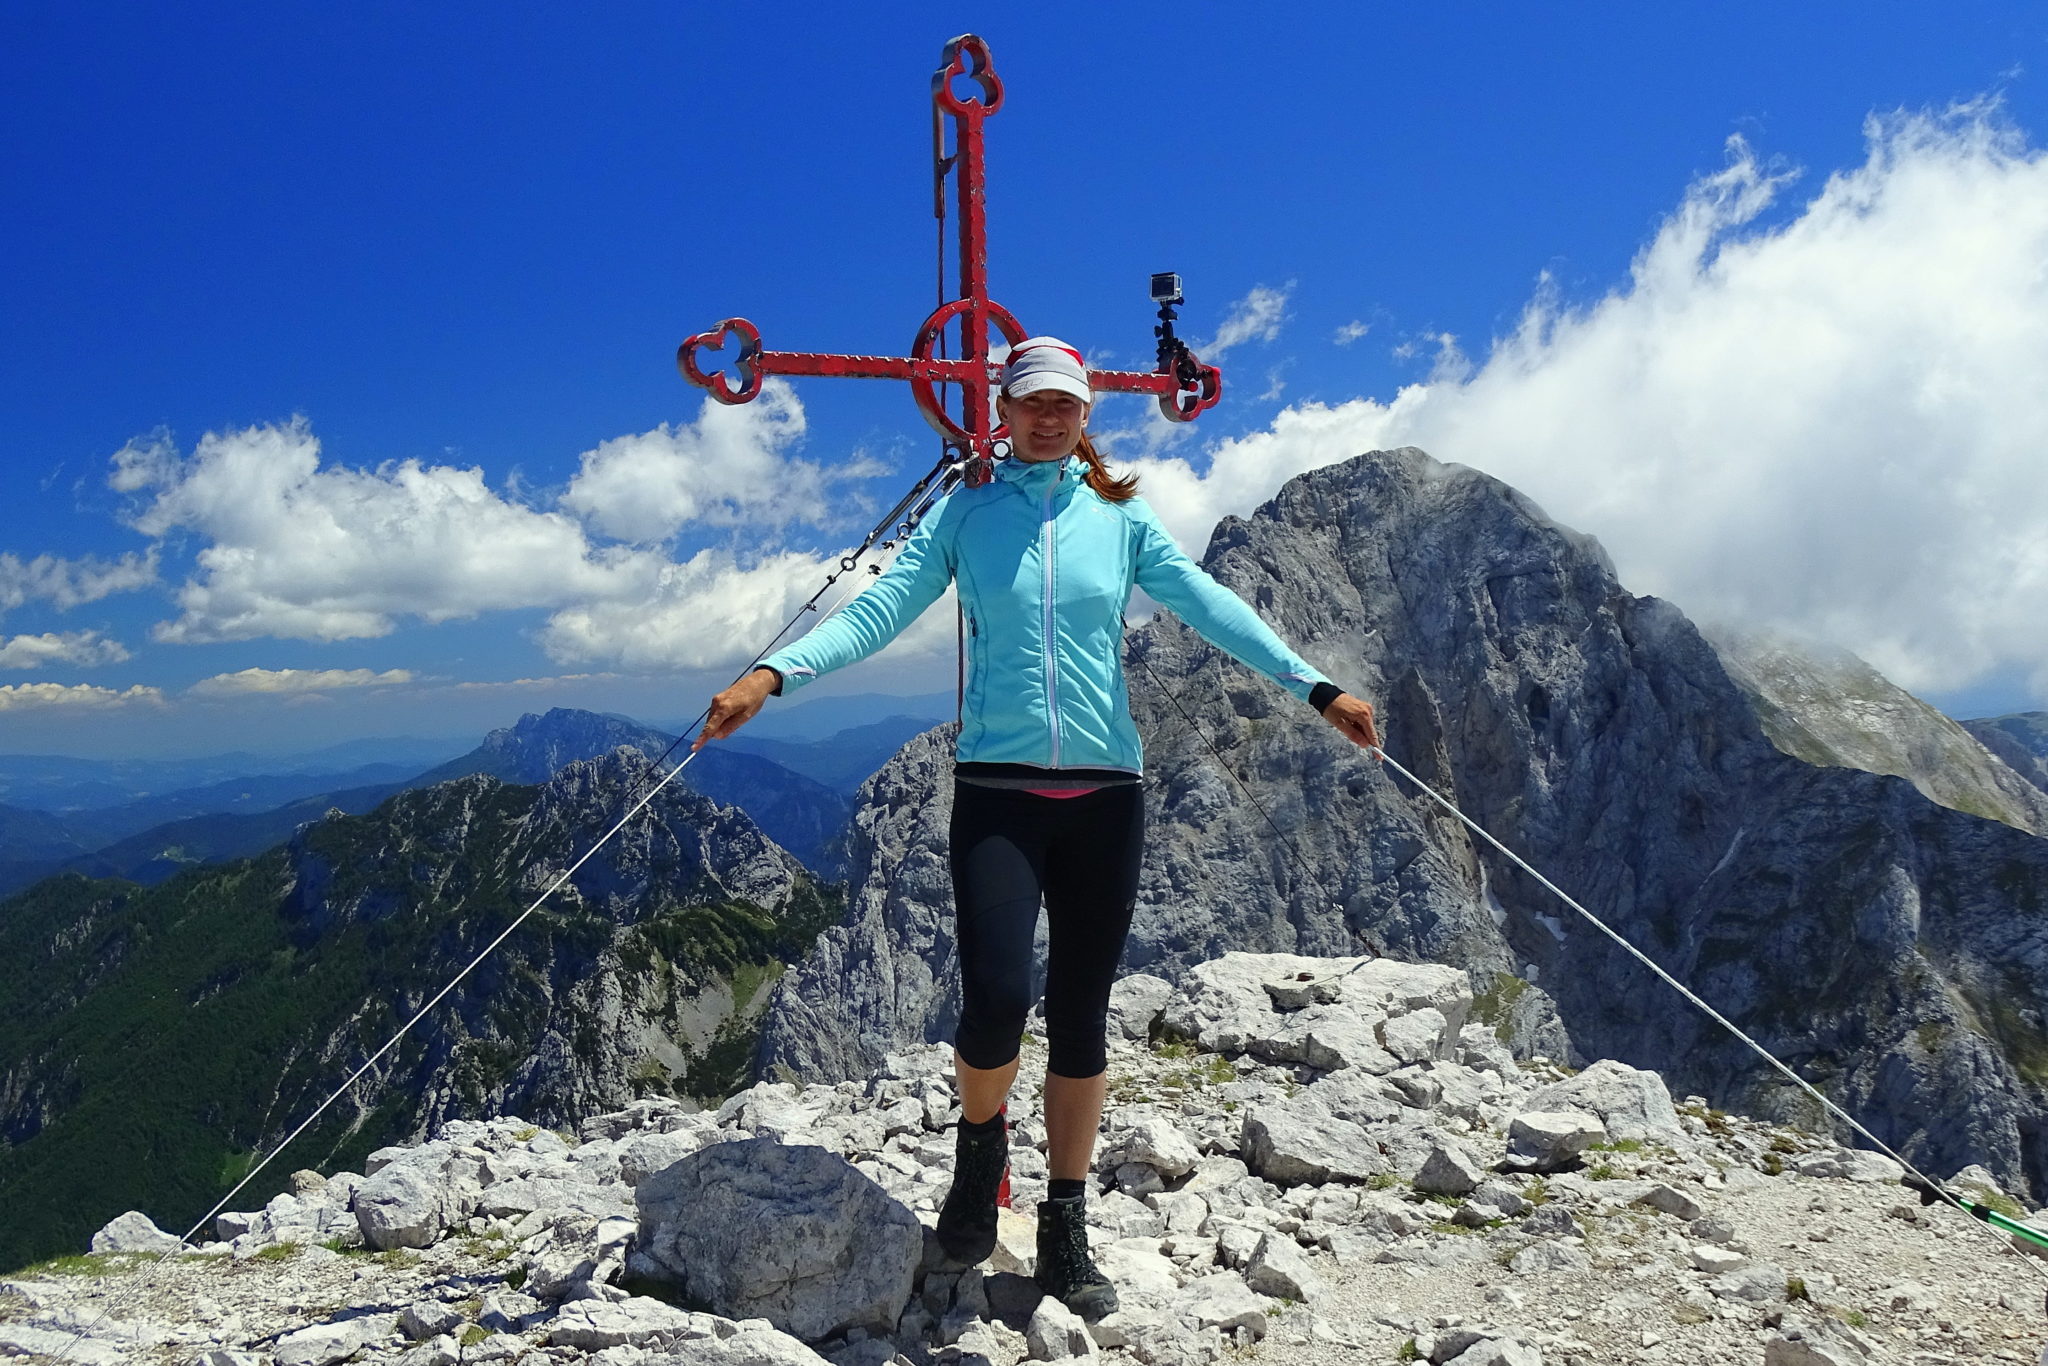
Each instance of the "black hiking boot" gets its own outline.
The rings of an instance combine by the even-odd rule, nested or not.
[[[993,1131],[985,1134],[972,1133],[963,1125],[957,1130],[956,1161],[953,1184],[941,1208],[935,1231],[937,1242],[950,1261],[966,1268],[987,1259],[997,1243],[997,1208],[1009,1205],[1009,1182],[1007,1120]]]
[[[1037,1254],[1034,1279],[1044,1293],[1062,1302],[1085,1321],[1094,1322],[1117,1310],[1119,1301],[1115,1290],[1093,1261],[1088,1248],[1084,1198],[1045,1200],[1038,1205]]]

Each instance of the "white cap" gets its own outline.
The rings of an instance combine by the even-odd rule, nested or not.
[[[1020,398],[1043,389],[1056,389],[1077,396],[1083,403],[1092,403],[1093,395],[1085,362],[1078,351],[1055,337],[1042,336],[1027,339],[1012,348],[1004,366],[1002,390],[1011,398]]]

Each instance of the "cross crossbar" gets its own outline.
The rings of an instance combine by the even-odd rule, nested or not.
[[[723,404],[742,404],[757,397],[767,376],[821,376],[908,381],[920,412],[945,440],[957,460],[968,461],[968,483],[980,483],[1007,429],[998,422],[991,396],[1000,379],[1000,364],[991,358],[997,332],[1011,346],[1029,335],[1011,312],[988,296],[983,121],[1001,107],[1004,93],[985,40],[971,33],[949,41],[932,79],[937,211],[944,218],[946,170],[952,170],[959,234],[959,295],[942,303],[921,325],[908,357],[768,350],[756,326],[743,317],[730,317],[683,341],[677,353],[682,374]],[[1221,371],[1201,363],[1179,343],[1162,344],[1159,368],[1151,372],[1090,370],[1094,391],[1153,394],[1169,420],[1190,421],[1221,399]],[[701,364],[702,353],[721,352],[734,340],[738,348],[728,361],[736,379]],[[947,327],[957,325],[963,354],[956,358],[939,355]],[[948,412],[938,386],[957,385],[961,395],[958,419]],[[952,119],[954,156],[943,156],[942,119]],[[978,93],[963,99],[953,88],[963,78],[978,87]]]

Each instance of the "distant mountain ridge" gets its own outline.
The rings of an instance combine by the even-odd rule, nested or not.
[[[299,827],[332,811],[355,815],[371,811],[390,797],[416,784],[390,783],[314,794],[269,810],[244,814],[214,813],[170,821],[96,849],[54,861],[0,862],[0,897],[48,877],[72,873],[94,878],[115,878],[152,885],[189,868],[257,855],[289,839]]]
[[[1985,817],[2048,837],[2048,794],[1985,742],[1972,723],[1958,723],[1896,685],[1853,653],[1812,643],[1796,643],[1763,633],[1705,630],[1735,682],[1749,695],[1765,732],[1781,751],[1811,763],[1906,778],[1925,796],[1950,808]]]
[[[828,737],[802,743],[756,736],[745,730],[721,743],[725,752],[750,753],[773,761],[850,797],[863,783],[909,741],[930,728],[931,720],[908,716],[897,716],[839,731]]]
[[[776,843],[828,878],[836,878],[843,860],[837,849],[851,810],[847,796],[759,755],[733,752],[716,743],[703,749],[678,780],[718,803],[743,808]],[[544,783],[564,765],[630,747],[651,761],[635,784],[636,793],[657,779],[651,762],[668,750],[675,737],[620,716],[557,707],[544,714],[525,714],[512,726],[492,731],[476,750],[429,771],[416,781],[426,784],[481,772],[515,783]],[[679,747],[669,760],[671,767],[687,753]]]
[[[2042,790],[2048,793],[2048,712],[2026,712],[1962,722],[1963,727],[2015,771]]]
[[[302,775],[339,777],[386,764],[403,776],[416,773],[465,750],[464,741],[403,737],[353,740],[303,753],[270,756],[238,752],[179,759],[81,758],[71,756],[20,754],[0,755],[0,803],[65,815],[126,805],[145,799],[253,779],[272,779]],[[329,788],[362,785],[374,779],[362,777],[326,783]]]
[[[384,764],[328,775],[314,773],[247,775],[116,805],[59,813],[0,805],[0,897],[66,871],[153,884],[186,868],[255,855],[290,837],[299,826],[333,809],[361,815],[398,792],[480,772],[521,784],[543,783],[568,763],[592,759],[625,745],[653,758],[667,750],[672,736],[620,716],[560,708],[490,732],[478,747],[423,772]],[[691,763],[679,780],[720,802],[744,808],[811,869],[831,879],[843,874],[842,842],[852,791],[924,723],[901,716],[812,741],[763,739],[713,746]],[[93,788],[91,761],[64,760],[61,771],[74,790]],[[247,756],[224,756],[212,766],[229,765]]]
[[[76,833],[63,818],[44,811],[0,804],[0,866],[10,863],[34,863],[53,862],[85,851]]]

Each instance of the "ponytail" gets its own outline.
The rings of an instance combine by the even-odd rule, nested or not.
[[[1089,465],[1085,479],[1090,488],[1106,501],[1117,503],[1129,500],[1137,494],[1138,477],[1134,472],[1118,478],[1111,476],[1102,457],[1087,434],[1083,433],[1074,451]]]

